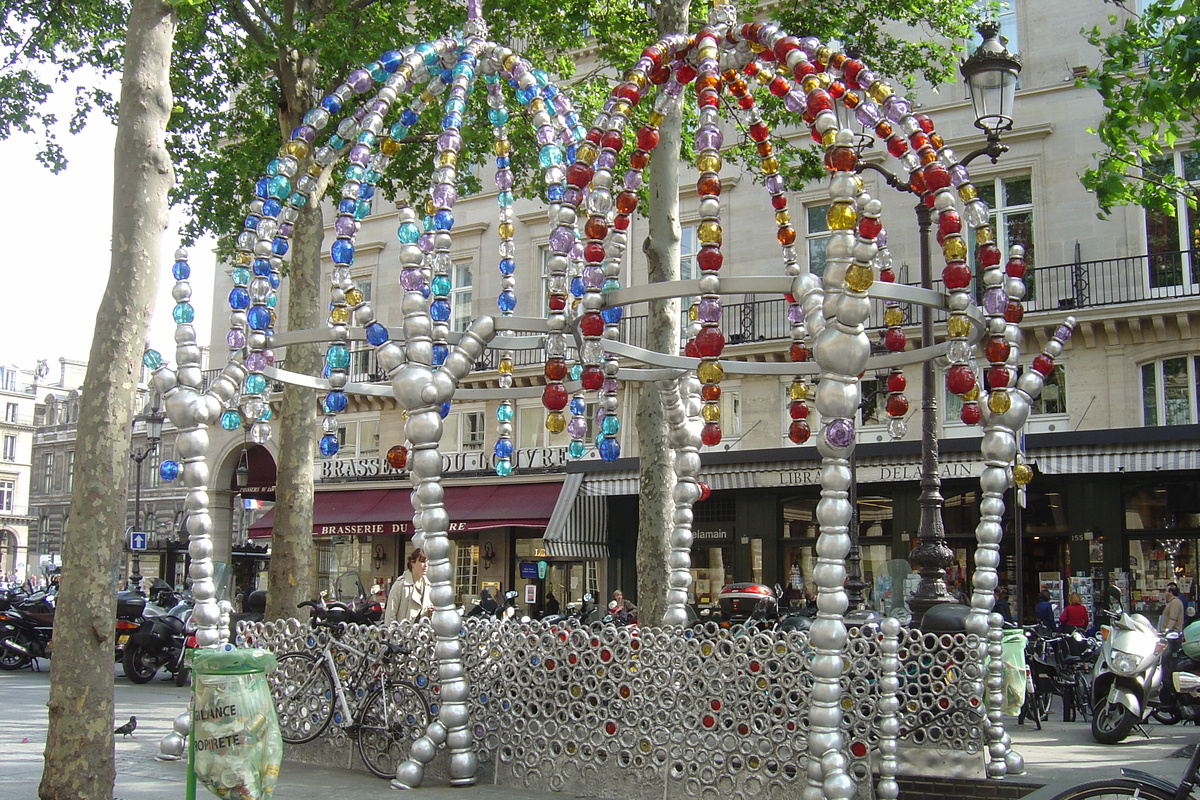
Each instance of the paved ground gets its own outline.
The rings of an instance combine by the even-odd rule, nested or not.
[[[1131,766],[1177,781],[1187,760],[1168,756],[1200,739],[1200,731],[1191,726],[1154,726],[1148,739],[1137,735],[1114,747],[1094,744],[1086,723],[1060,723],[1053,715],[1040,732],[1010,720],[1014,746],[1025,757],[1028,773],[1013,780],[1045,785],[1026,800],[1048,800],[1067,786],[1118,773],[1121,766]],[[161,800],[184,797],[184,762],[156,762],[159,741],[171,728],[174,717],[186,708],[189,689],[177,689],[168,681],[158,680],[140,687],[123,678],[119,666],[114,668],[117,721],[136,713],[139,723],[135,736],[116,741],[117,772],[114,800]],[[0,715],[0,797],[4,800],[35,800],[42,770],[42,756],[45,746],[45,706],[50,674],[25,671],[0,674],[0,692],[6,712]],[[274,796],[280,800],[378,800],[392,794],[387,782],[363,773],[319,768],[289,762],[284,765]],[[457,789],[429,782],[414,795],[433,800],[475,800],[565,800],[576,796],[489,785]],[[210,796],[201,788],[197,797]]]

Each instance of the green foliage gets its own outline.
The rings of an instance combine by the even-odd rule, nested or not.
[[[1102,62],[1081,83],[1098,91],[1106,109],[1095,130],[1103,148],[1095,154],[1096,164],[1082,175],[1082,183],[1095,194],[1103,217],[1117,205],[1134,204],[1173,215],[1181,194],[1194,206],[1196,202],[1195,191],[1181,178],[1154,168],[1154,159],[1169,154],[1179,141],[1191,141],[1190,148],[1200,151],[1197,111],[1200,107],[1200,8],[1197,0],[1156,0],[1139,16],[1126,13],[1109,16],[1110,29],[1103,31],[1098,27],[1084,32],[1090,42],[1098,48]]]

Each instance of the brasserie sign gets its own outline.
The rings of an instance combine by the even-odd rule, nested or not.
[[[363,458],[321,460],[318,480],[325,481],[376,480],[383,479],[407,479],[408,469],[396,470],[382,457]],[[560,469],[567,463],[567,451],[565,447],[548,448],[526,448],[514,450],[511,460],[514,474],[540,472]],[[491,452],[482,450],[442,453],[442,476],[479,474],[495,475],[494,460]]]

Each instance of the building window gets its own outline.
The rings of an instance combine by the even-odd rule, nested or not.
[[[1031,415],[1067,414],[1067,392],[1066,369],[1064,364],[1056,364],[1050,374],[1044,377],[1044,385],[1041,393],[1031,406]],[[944,421],[951,423],[960,421],[963,402],[960,397],[943,388],[942,393],[944,413]],[[1018,379],[1028,366],[1021,365],[1017,370]],[[910,396],[910,408],[913,400]]]
[[[0,367],[0,389],[7,391],[16,391],[16,376],[18,371],[16,367]],[[10,404],[10,407],[15,408],[15,404]]]
[[[160,482],[160,475],[159,471],[161,460],[161,453],[157,448],[151,452],[147,461],[147,465],[148,475],[146,484],[148,488],[155,488],[159,486]]]
[[[10,479],[0,479],[0,512],[13,512],[14,506],[15,482]]]
[[[1200,392],[1197,382],[1200,378],[1200,356],[1178,356],[1142,365],[1141,369],[1143,408],[1143,421],[1145,425],[1174,425],[1193,424],[1197,422],[1197,397]]]
[[[473,318],[473,286],[472,263],[468,261],[460,261],[453,264],[452,285],[450,300],[453,317],[452,329],[458,331],[465,331]]]
[[[16,435],[5,434],[3,438],[3,459],[9,461],[15,461],[16,455]]]
[[[15,403],[7,403],[5,413],[5,421],[10,422],[17,422],[18,416],[18,405]]]
[[[1161,289],[1199,283],[1195,252],[1200,249],[1200,213],[1189,207],[1185,198],[1179,196],[1173,214],[1147,210],[1145,215],[1148,261],[1148,281],[1150,289]],[[1200,154],[1190,149],[1161,157],[1151,162],[1149,171],[1164,176],[1181,176],[1195,187],[1200,185]]]
[[[454,584],[457,603],[462,604],[475,597],[478,580],[479,548],[478,543],[458,542],[451,542],[454,549],[454,555],[455,573]]]
[[[353,279],[356,288],[361,292],[364,303],[372,301],[372,289],[373,281],[370,276],[362,276]]]
[[[544,439],[544,410],[537,406],[518,408],[517,441],[517,446],[521,448],[533,448],[541,446]]]
[[[462,450],[480,450],[484,448],[486,434],[485,429],[485,421],[483,412],[464,412],[460,415],[462,427]]]
[[[67,451],[66,456],[66,491],[69,493],[73,491],[73,475],[75,456],[75,451]]]
[[[721,420],[722,437],[738,437],[742,436],[741,411],[740,392],[736,391],[722,391],[720,398]]]
[[[830,234],[827,218],[830,204],[805,206],[806,230],[806,240],[809,269],[814,275],[823,275],[826,261],[826,250]]]
[[[42,481],[43,485],[43,493],[51,493],[53,489],[54,457],[54,453],[47,453],[44,458],[43,465]]]
[[[861,426],[882,425],[887,423],[886,404],[889,395],[886,384],[886,378],[864,378],[859,382],[861,391],[859,412]]]
[[[379,419],[363,419],[361,420],[347,420],[338,427],[339,456],[346,458],[362,458],[375,457],[379,455],[380,438],[379,429]]]
[[[1028,269],[1025,275],[1027,300],[1035,297],[1034,267],[1035,263],[1032,184],[1030,175],[997,178],[993,180],[981,180],[976,186],[979,197],[989,206],[991,226],[1001,255],[1001,264],[1007,262],[1009,249],[1012,245],[1021,245],[1025,250],[1024,258]],[[974,273],[976,244],[974,229],[969,229],[968,240],[970,262]]]

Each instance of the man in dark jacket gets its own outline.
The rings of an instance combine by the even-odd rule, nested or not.
[[[1039,600],[1035,607],[1035,615],[1038,622],[1051,630],[1056,630],[1057,627],[1053,607],[1051,603],[1051,596],[1048,590],[1043,589],[1039,594]]]

